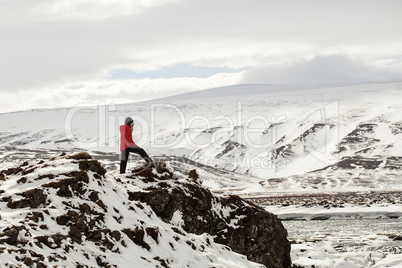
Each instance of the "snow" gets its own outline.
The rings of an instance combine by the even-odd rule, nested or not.
[[[399,255],[395,254],[390,254],[373,266],[371,267],[376,268],[386,267],[393,268],[397,268],[401,267],[402,261],[402,257],[399,253]]]
[[[387,267],[386,265],[390,260],[395,259],[395,264],[402,259],[402,242],[392,240],[393,232],[400,232],[401,228],[401,223],[397,220],[384,220],[339,220],[317,221],[285,221],[284,224],[289,232],[289,239],[293,241],[291,254],[293,263],[306,267],[340,267]]]
[[[0,232],[11,225],[24,227],[18,234],[19,239],[28,243],[23,247],[41,253],[45,258],[42,262],[48,266],[74,267],[79,263],[92,267],[98,267],[99,260],[105,261],[120,268],[143,267],[160,267],[159,259],[167,261],[170,267],[195,267],[202,268],[211,266],[224,268],[229,267],[263,267],[262,265],[250,262],[243,256],[233,252],[225,246],[213,242],[213,238],[206,234],[198,235],[187,233],[181,229],[180,233],[175,230],[175,226],[180,226],[182,215],[177,210],[170,225],[159,219],[148,204],[128,200],[128,192],[138,190],[142,191],[140,180],[129,179],[122,175],[117,176],[107,173],[102,179],[97,179],[94,172],[88,171],[89,183],[84,186],[87,191],[83,198],[76,195],[69,197],[58,196],[57,189],[42,186],[49,182],[49,178],[38,177],[48,172],[55,176],[52,180],[54,182],[64,178],[66,173],[79,170],[77,161],[63,158],[47,161],[39,166],[32,174],[33,178],[37,178],[36,187],[44,190],[48,194],[47,201],[49,205],[15,210],[8,207],[6,202],[1,201]],[[149,250],[135,244],[125,235],[118,241],[106,233],[102,233],[103,237],[107,236],[108,240],[113,242],[113,248],[103,251],[97,243],[84,239],[82,243],[76,243],[68,239],[64,240],[62,247],[58,247],[52,236],[48,238],[49,246],[41,245],[41,249],[35,242],[37,237],[52,234],[69,235],[69,227],[57,224],[55,219],[61,215],[67,214],[68,210],[73,210],[83,204],[90,205],[91,214],[85,216],[84,221],[90,221],[106,211],[104,221],[96,221],[96,228],[114,230],[155,228],[158,232],[157,241],[149,235],[144,235],[144,241],[150,246]],[[1,248],[0,267],[6,267],[11,264],[17,264],[16,257],[23,258],[27,257],[36,258],[28,253],[19,252],[19,246],[2,243]],[[17,175],[9,175],[5,181],[0,181],[0,192],[14,197],[32,188],[31,183],[17,183]],[[104,208],[88,200],[89,193],[94,191],[98,193],[98,198],[104,203]],[[34,212],[40,213],[43,217],[38,223],[23,219]],[[38,224],[47,228],[37,228]],[[49,256],[54,256],[53,261]]]
[[[305,220],[328,219],[368,219],[391,218],[402,218],[402,210],[401,205],[383,204],[384,205],[379,205],[367,207],[348,205],[346,207],[338,208],[328,208],[313,206],[315,207],[301,207],[296,205],[287,207],[271,206],[266,206],[265,209],[277,215],[281,220]]]
[[[176,226],[180,226],[184,225],[184,220],[182,219],[182,215],[183,216],[181,211],[177,210],[173,215],[171,220],[170,222],[171,224]]]

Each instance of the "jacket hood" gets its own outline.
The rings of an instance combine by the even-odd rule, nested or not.
[[[127,117],[125,120],[125,124],[127,125],[131,125],[131,124],[133,121],[134,120],[130,117]]]

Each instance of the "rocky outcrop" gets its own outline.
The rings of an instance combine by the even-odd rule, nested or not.
[[[195,170],[191,171],[188,179],[176,179],[173,170],[164,162],[155,163],[153,167],[144,166],[134,170],[132,174],[125,176],[109,175],[99,162],[85,152],[73,155],[65,155],[46,161],[33,161],[24,163],[19,167],[1,171],[0,186],[0,206],[2,213],[0,220],[0,266],[10,266],[47,267],[60,265],[71,267],[153,267],[211,267],[215,265],[222,267],[262,267],[254,262],[262,263],[268,267],[290,267],[290,245],[286,237],[286,231],[276,216],[236,196],[218,197],[200,185],[199,176]],[[233,254],[232,250],[246,256],[248,260],[242,256]]]
[[[207,233],[215,237],[215,242],[227,245],[234,251],[247,256],[249,260],[264,264],[268,267],[291,267],[290,252],[290,244],[287,238],[287,232],[276,216],[251,203],[244,200],[237,196],[221,197],[214,196],[209,190],[194,182],[194,178],[198,177],[194,171],[190,172],[189,180],[183,181],[172,181],[172,174],[165,168],[164,163],[158,163],[158,171],[163,173],[163,176],[152,172],[150,168],[144,167],[134,170],[131,179],[136,180],[150,181],[154,183],[142,192],[129,192],[130,200],[136,200],[147,203],[164,222],[177,222],[176,215],[180,215],[180,226],[187,232],[198,234]]]

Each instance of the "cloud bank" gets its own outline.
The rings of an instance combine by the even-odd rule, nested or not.
[[[388,69],[374,66],[369,66],[360,61],[352,59],[343,55],[333,55],[329,56],[317,56],[310,60],[304,60],[291,65],[276,67],[271,66],[255,69],[247,72],[241,83],[296,84],[324,84],[347,83],[376,82],[388,82],[401,80],[401,73],[394,72]]]
[[[386,2],[373,0],[284,1],[268,0],[115,0],[101,1],[59,0],[20,0],[12,1],[0,0],[0,92],[10,97],[25,93],[39,98],[44,95],[59,94],[58,90],[72,84],[116,83],[116,87],[122,81],[108,81],[116,77],[123,77],[137,84],[147,78],[158,79],[167,78],[162,74],[175,66],[187,66],[202,69],[211,76],[204,77],[206,85],[216,78],[214,84],[220,86],[222,81],[217,74],[232,73],[232,79],[225,82],[232,84],[240,81],[238,74],[247,72],[243,82],[252,83],[279,81],[288,81],[285,76],[292,77],[294,83],[307,83],[315,77],[318,82],[344,80],[374,81],[395,78],[393,73],[402,74],[402,37],[400,33],[402,1],[390,0]],[[177,84],[177,93],[181,93],[184,83],[187,91],[195,90],[198,86],[183,82],[202,75],[188,75],[192,72],[183,70],[183,76],[173,77]],[[317,75],[313,75],[323,64],[329,64]],[[159,89],[161,95],[165,91],[175,94],[161,85]],[[79,93],[83,96],[88,89],[85,85]],[[123,72],[132,73],[133,77],[124,77]],[[2,111],[16,109],[10,105]],[[161,77],[153,77],[157,72],[161,73]],[[25,108],[32,108],[31,104],[26,103]],[[148,83],[158,85],[157,81]]]
[[[243,72],[237,73],[221,73],[205,78],[186,77],[180,78],[137,79],[109,80],[91,80],[63,83],[58,86],[44,87],[40,89],[39,93],[35,90],[28,90],[12,92],[2,91],[0,101],[0,112],[8,112],[39,108],[70,107],[84,103],[98,104],[100,102],[105,102],[108,104],[113,104],[137,102],[166,97],[169,96],[199,90],[218,87],[240,83],[244,76]]]

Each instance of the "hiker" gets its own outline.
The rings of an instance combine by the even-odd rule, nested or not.
[[[126,169],[128,159],[129,155],[130,152],[138,154],[148,163],[152,163],[153,161],[143,149],[137,146],[134,142],[132,138],[132,132],[134,128],[134,122],[132,118],[131,117],[127,117],[125,121],[125,124],[120,126],[121,140],[120,147],[121,155],[120,170],[120,174],[124,174]]]

